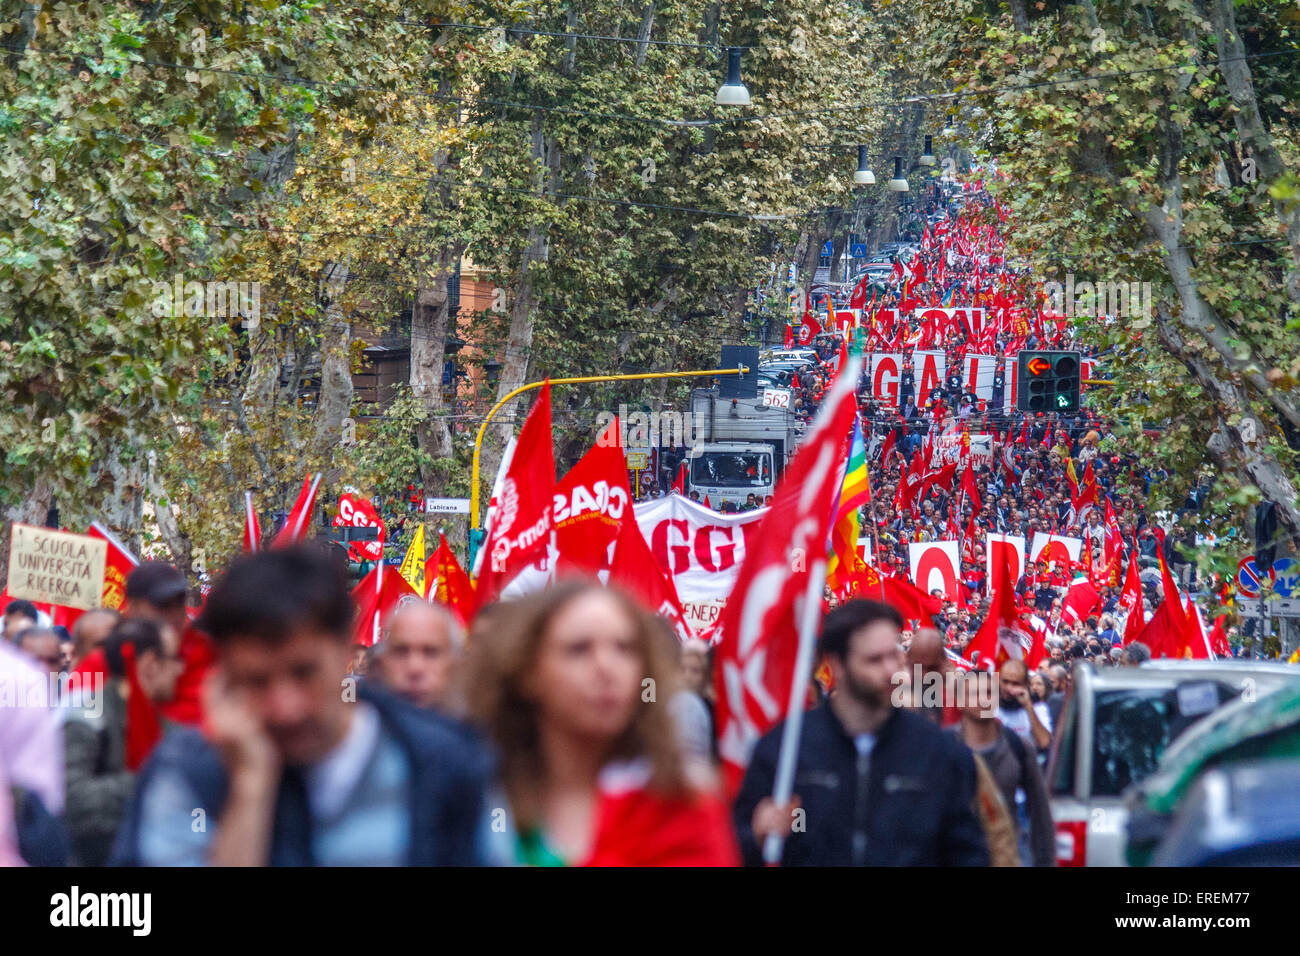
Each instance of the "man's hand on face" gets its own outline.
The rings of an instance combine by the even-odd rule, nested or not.
[[[232,780],[239,779],[271,785],[278,779],[282,762],[278,751],[249,702],[245,693],[231,687],[226,674],[217,667],[204,688],[206,720],[205,727],[206,736],[217,750]]]

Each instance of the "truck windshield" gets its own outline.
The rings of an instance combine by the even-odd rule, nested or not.
[[[772,483],[771,453],[749,452],[743,453],[705,452],[693,460],[691,471],[692,484],[735,488],[768,486]]]

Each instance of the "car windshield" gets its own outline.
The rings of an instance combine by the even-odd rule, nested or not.
[[[767,453],[733,453],[707,452],[694,459],[691,471],[692,483],[702,485],[733,488],[766,486],[772,482],[771,455]]]
[[[1239,698],[1240,691],[1228,685],[1214,681],[1195,681],[1175,686],[1103,691],[1096,695],[1092,781],[1092,796],[1118,796],[1131,784],[1142,780],[1154,772],[1166,747],[1194,722],[1228,701]]]

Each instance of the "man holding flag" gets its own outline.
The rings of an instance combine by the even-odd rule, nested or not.
[[[851,431],[856,411],[854,388],[861,374],[862,358],[856,351],[833,383],[807,439],[780,484],[718,624],[717,669],[719,746],[729,790],[744,773],[733,810],[745,862],[798,865],[987,865],[988,853],[974,809],[975,767],[970,752],[925,719],[891,706],[891,687],[905,663],[901,646],[902,619],[897,611],[874,602],[854,600],[831,613],[822,628],[821,644],[837,689],[831,701],[805,714],[803,706],[814,663],[814,642],[825,580],[828,539],[851,448]]]

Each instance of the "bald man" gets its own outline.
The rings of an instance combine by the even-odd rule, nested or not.
[[[371,678],[420,707],[449,712],[456,710],[452,695],[455,674],[464,643],[463,630],[448,611],[441,606],[419,602],[412,602],[400,607],[391,620],[386,638],[376,647],[372,663]]]
[[[920,714],[943,726],[955,725],[960,719],[960,711],[954,706],[955,701],[950,699],[949,686],[946,676],[952,668],[944,649],[945,643],[942,633],[932,628],[922,628],[915,633],[907,651],[907,678],[913,682],[913,707]],[[934,706],[934,692],[925,693],[926,685],[937,680],[942,682],[943,694],[940,705]]]
[[[109,634],[121,619],[118,612],[110,608],[101,607],[87,611],[78,617],[72,628],[74,646],[71,667],[75,667],[89,654],[103,644]]]
[[[999,672],[999,686],[1000,704],[998,716],[1002,723],[1038,750],[1045,751],[1050,747],[1052,738],[1051,728],[1052,722],[1046,703],[1033,701],[1028,689],[1028,670],[1023,660],[1013,659],[1005,662]]]

